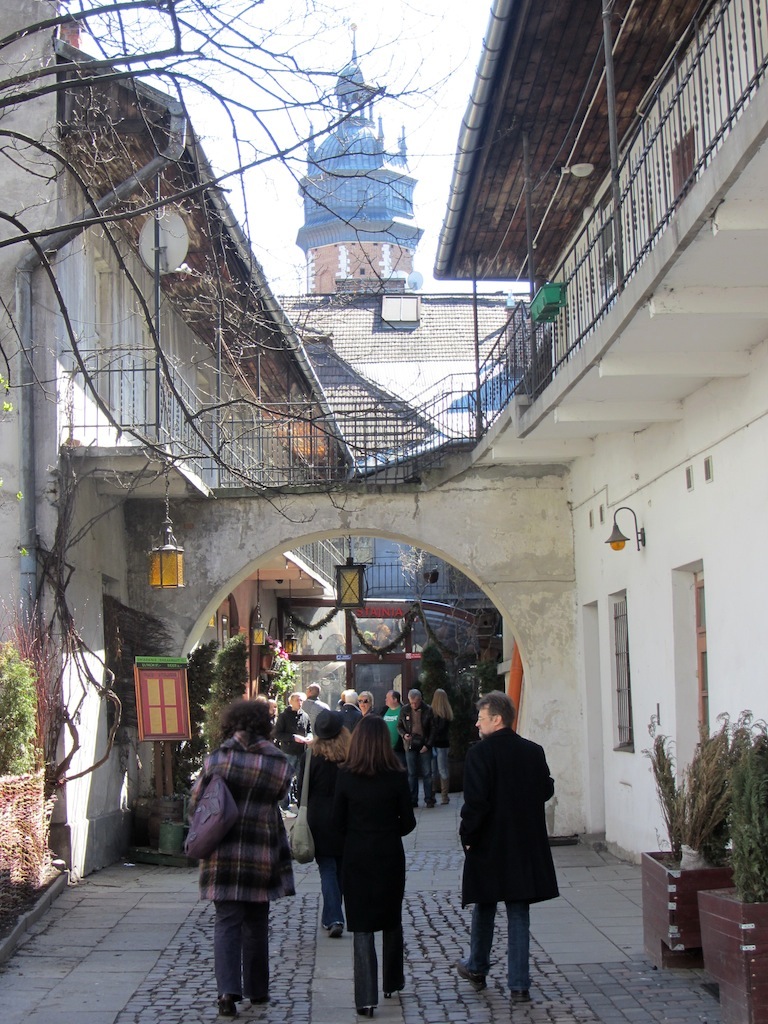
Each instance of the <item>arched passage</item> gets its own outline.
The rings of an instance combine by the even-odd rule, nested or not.
[[[127,505],[126,525],[132,557],[129,572],[130,602],[165,621],[181,649],[189,650],[218,603],[236,584],[251,575],[264,557],[327,537],[384,536],[427,550],[455,565],[486,593],[505,620],[505,631],[518,641],[526,672],[526,700],[520,723],[522,733],[545,744],[558,785],[558,831],[583,829],[581,711],[576,672],[572,532],[563,467],[521,467],[517,473],[503,472],[476,469],[430,490],[418,487],[337,494],[294,494],[267,500],[261,496],[221,493],[213,500],[190,499],[173,504],[172,517],[187,557],[187,588],[180,592],[153,592],[145,585],[144,543],[159,518],[157,505],[135,501]]]

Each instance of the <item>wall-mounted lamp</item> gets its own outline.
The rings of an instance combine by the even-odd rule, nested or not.
[[[165,515],[160,542],[153,547],[149,553],[148,583],[152,588],[159,589],[181,588],[185,587],[184,578],[184,550],[177,542],[173,534],[173,525],[170,517],[169,504],[169,480],[166,473]]]
[[[591,176],[595,169],[593,164],[585,162],[583,163],[576,163],[568,166],[564,166],[560,169],[562,175],[570,174],[577,178],[585,178]]]
[[[638,526],[638,521],[635,513],[629,506],[621,506],[614,513],[613,528],[611,534],[606,542],[614,550],[622,550],[630,538],[624,535],[617,525],[616,518],[619,512],[626,511],[630,512],[633,516],[635,527],[637,550],[639,551],[646,543],[645,529]]]

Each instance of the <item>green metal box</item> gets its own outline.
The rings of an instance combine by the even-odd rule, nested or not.
[[[535,323],[550,322],[556,319],[560,311],[566,304],[567,287],[565,283],[546,283],[537,291],[530,305],[530,312],[531,318]]]

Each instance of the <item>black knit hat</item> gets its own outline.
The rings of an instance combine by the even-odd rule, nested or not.
[[[312,730],[315,737],[322,740],[329,740],[334,738],[340,734],[341,730],[344,726],[344,717],[339,711],[323,710],[319,712],[315,719]]]

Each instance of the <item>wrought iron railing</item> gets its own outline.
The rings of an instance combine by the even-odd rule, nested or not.
[[[721,0],[689,28],[688,40],[668,66],[666,74],[641,108],[638,130],[624,146],[619,170],[621,239],[615,238],[613,211],[608,202],[594,210],[551,278],[567,285],[567,303],[555,322],[532,326],[525,303],[514,309],[504,336],[481,366],[482,424],[486,431],[515,393],[537,398],[584,342],[617,300],[620,290],[637,271],[656,244],[690,189],[707,167],[765,79],[768,62],[768,2],[764,0]],[[619,244],[623,268],[621,281],[617,275]]]
[[[69,372],[66,435],[84,445],[112,446],[119,443],[156,444],[169,456],[183,461],[211,487],[257,487],[271,490],[291,486],[321,487],[385,476],[388,482],[411,481],[416,473],[440,464],[447,452],[476,442],[476,386],[474,374],[449,376],[413,403],[375,390],[375,401],[367,406],[335,404],[331,417],[309,399],[270,405],[241,397],[215,405],[205,404],[176,367],[169,365],[158,375],[153,356],[143,351],[80,351],[85,373],[78,364]]]

